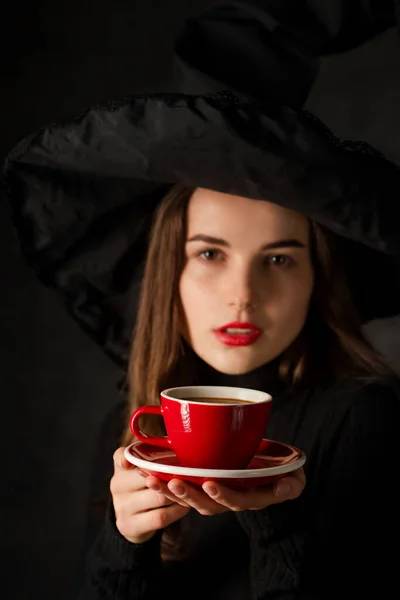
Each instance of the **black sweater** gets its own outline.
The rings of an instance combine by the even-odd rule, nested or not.
[[[111,506],[102,530],[88,558],[86,583],[79,595],[79,600],[158,600],[164,593],[173,598],[216,600],[251,599],[286,600],[368,598],[380,599],[397,598],[400,594],[399,574],[400,504],[398,497],[400,402],[397,387],[384,383],[365,383],[336,381],[314,389],[295,393],[282,389],[274,397],[267,437],[296,445],[306,452],[306,487],[300,498],[258,511],[246,511],[215,516],[201,516],[193,510],[183,519],[188,536],[188,559],[184,562],[162,562],[160,556],[160,534],[140,546],[129,543],[117,531]]]

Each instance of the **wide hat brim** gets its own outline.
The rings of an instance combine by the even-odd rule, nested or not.
[[[97,344],[122,367],[126,366],[135,318],[150,225],[154,210],[163,196],[175,183],[212,189],[251,198],[270,201],[298,211],[341,236],[343,260],[355,300],[363,322],[400,314],[399,168],[368,146],[339,140],[314,117],[293,107],[272,105],[222,92],[208,95],[158,94],[131,97],[120,102],[94,106],[70,123],[51,125],[24,139],[7,157],[4,170],[5,194],[19,244],[26,259],[42,282],[58,291],[70,314]]]

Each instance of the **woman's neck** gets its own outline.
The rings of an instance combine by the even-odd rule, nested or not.
[[[279,368],[279,357],[274,360],[251,371],[243,374],[227,374],[217,371],[196,355],[194,361],[198,384],[201,385],[215,385],[224,386],[241,387],[261,390],[270,393],[277,393],[285,384],[279,380],[278,372]]]

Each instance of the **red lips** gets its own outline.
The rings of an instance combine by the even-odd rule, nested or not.
[[[219,341],[228,346],[246,346],[255,343],[262,333],[262,330],[254,324],[249,322],[232,322],[214,330],[214,333]]]

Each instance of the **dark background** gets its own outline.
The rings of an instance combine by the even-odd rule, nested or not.
[[[73,600],[80,582],[85,554],[96,532],[101,514],[96,503],[106,493],[112,466],[113,443],[107,434],[109,422],[122,400],[117,385],[122,375],[65,313],[53,292],[40,286],[23,261],[4,203],[0,203],[0,374],[2,408],[2,444],[3,468],[1,500],[1,542],[2,550],[0,596],[5,600]],[[1,160],[19,139],[42,125],[74,115],[86,107],[104,99],[117,98],[141,91],[162,89],[171,91],[180,85],[180,72],[171,59],[173,36],[186,16],[214,3],[195,0],[118,0],[102,4],[88,0],[17,2],[2,15],[1,50],[0,148]],[[400,165],[400,41],[396,29],[390,29],[357,49],[323,59],[321,71],[305,106],[326,121],[337,134],[369,141]],[[400,318],[370,323],[367,329],[375,344],[393,361],[398,362],[400,355]]]

